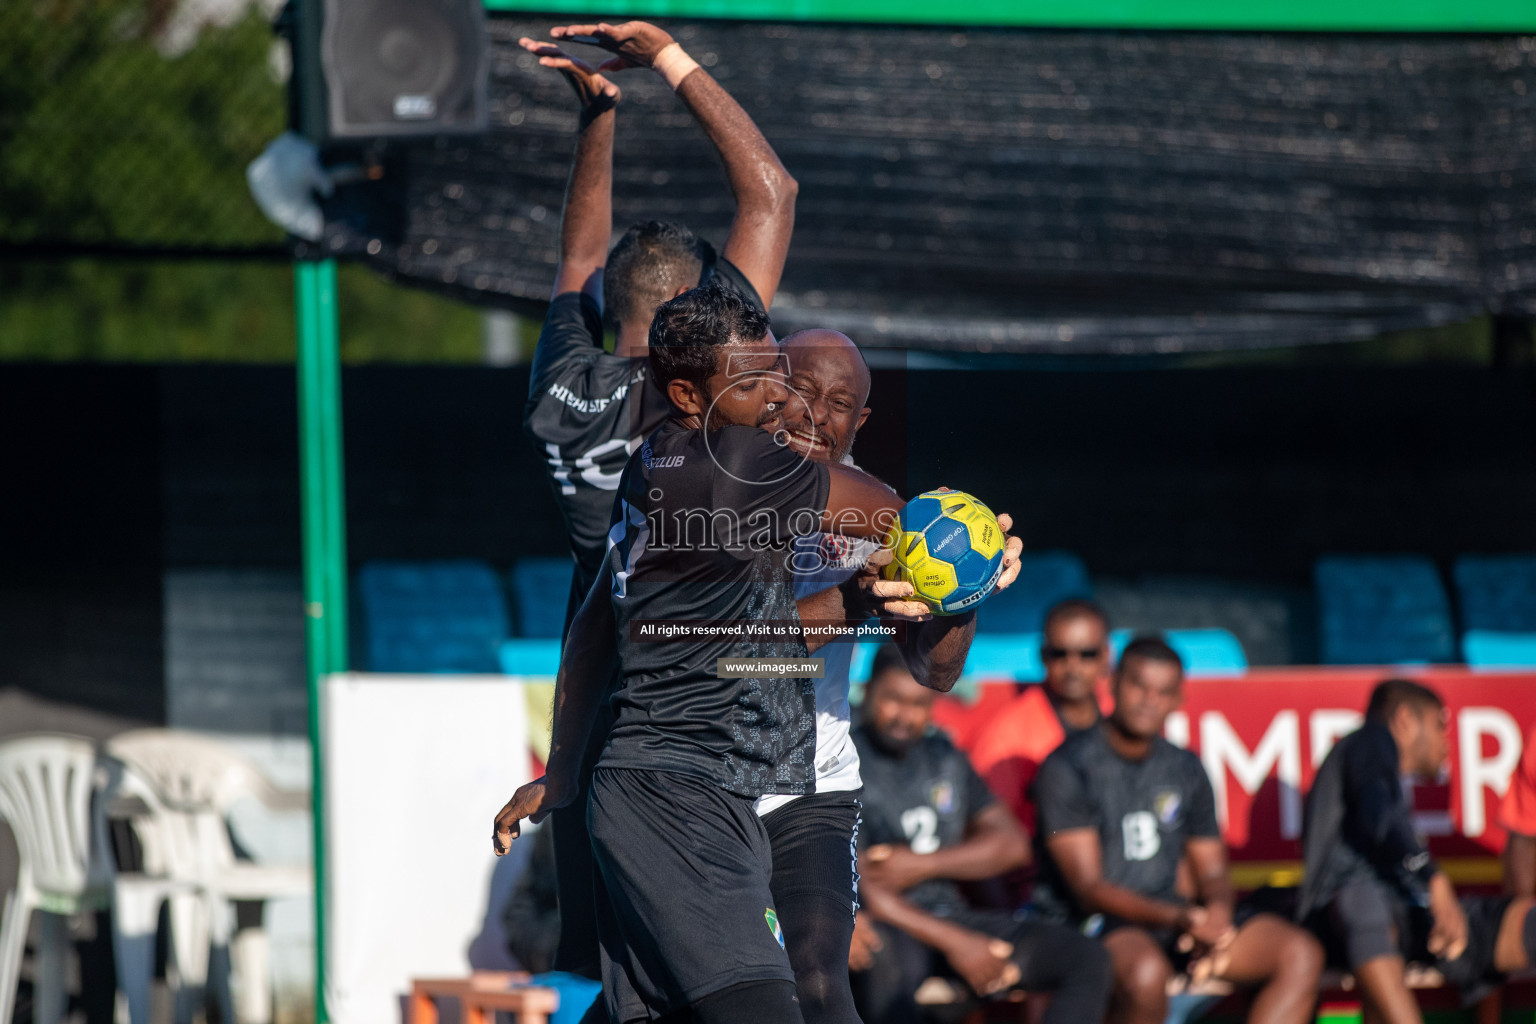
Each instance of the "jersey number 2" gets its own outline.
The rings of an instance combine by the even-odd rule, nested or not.
[[[938,816],[933,808],[926,806],[918,806],[903,812],[901,816],[901,824],[912,852],[919,854],[930,854],[939,849],[940,845],[937,833],[938,829]]]

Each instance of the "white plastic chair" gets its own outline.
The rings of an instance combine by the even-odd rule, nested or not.
[[[257,901],[312,893],[313,875],[309,865],[269,865],[236,859],[227,824],[230,809],[242,798],[253,797],[272,810],[307,810],[308,793],[278,790],[251,762],[210,737],[168,729],[144,729],[121,734],[107,743],[107,751],[152,788],[148,814],[134,821],[145,851],[145,869],[196,888],[196,895],[171,895],[172,938],[182,989],[178,994],[177,1020],[185,1020],[209,980],[210,950],[220,966],[227,960],[239,1003],[235,1006],[222,973],[211,980],[224,1019],[244,1024],[269,1024],[271,1013],[268,943],[263,928],[246,928],[236,935],[233,901]]]
[[[35,734],[0,742],[0,813],[13,830],[21,859],[16,886],[7,893],[0,922],[0,1024],[10,1024],[31,912],[43,911],[41,944],[37,953],[34,1021],[38,1024],[57,1024],[65,1014],[64,960],[67,944],[66,916],[106,907],[110,896],[112,864],[99,803],[92,800],[103,778],[91,740],[60,734]]]

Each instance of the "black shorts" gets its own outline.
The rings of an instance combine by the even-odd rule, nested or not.
[[[1095,914],[1082,923],[1081,929],[1084,935],[1102,940],[1114,932],[1126,928],[1136,928],[1145,932],[1163,953],[1176,973],[1182,974],[1187,972],[1193,958],[1193,952],[1181,950],[1178,946],[1183,935],[1175,928],[1153,928],[1112,915]],[[1264,911],[1240,901],[1233,906],[1233,927],[1240,929]]]
[[[594,772],[588,806],[594,856],[606,894],[599,892],[598,927],[604,960],[604,989],[613,1019],[622,1022],[665,1015],[733,985],[756,981],[794,981],[771,891],[772,859],[768,833],[748,798],[732,794],[703,779],[672,772],[601,768]]]
[[[772,861],[771,890],[777,902],[812,894],[823,896],[846,909],[851,918],[858,906],[857,891],[856,846],[861,807],[858,792],[833,791],[801,797],[763,816],[762,820],[769,836]]]
[[[1428,953],[1428,941],[1433,922],[1427,911],[1409,902],[1398,890],[1374,878],[1359,878],[1344,885],[1328,902],[1308,919],[1307,925],[1322,940],[1330,966],[1352,971],[1371,959],[1388,955],[1401,956],[1405,961],[1435,967],[1450,985],[1459,988],[1465,998],[1473,999],[1488,986],[1501,980],[1494,964],[1498,934],[1512,897],[1467,895],[1459,898],[1468,926],[1467,947],[1456,960],[1445,960]]]

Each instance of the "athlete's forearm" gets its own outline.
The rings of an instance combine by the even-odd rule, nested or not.
[[[968,936],[968,930],[922,910],[893,890],[864,880],[860,885],[860,904],[875,919],[896,928],[929,947],[943,950]]]
[[[971,821],[971,835],[962,841],[921,856],[924,876],[959,881],[984,881],[1024,866],[1030,862],[1029,844],[1023,828],[1002,804],[992,804]]]
[[[1156,928],[1182,929],[1185,919],[1186,908],[1181,905],[1148,898],[1132,890],[1101,880],[1073,891],[1078,903],[1087,913],[1103,913],[1121,918],[1127,921]]]
[[[973,610],[962,615],[937,617],[922,624],[908,627],[905,638],[899,645],[908,670],[920,684],[941,692],[949,692],[961,676],[975,634],[976,616]]]
[[[793,230],[795,204],[798,187],[752,119],[733,97],[705,70],[697,67],[685,76],[675,90],[720,154],[737,209],[723,254],[750,280],[766,307],[770,305],[777,290]]]
[[[820,526],[822,531],[850,536],[883,540],[892,522],[904,504],[901,498],[887,485],[855,468],[841,465],[829,465],[830,483],[828,501]]]
[[[604,572],[597,579],[572,622],[564,644],[556,685],[550,754],[546,767],[546,776],[570,783],[576,778],[589,735],[606,691],[617,656],[613,610],[608,592],[609,574]]]
[[[617,108],[610,102],[585,105],[581,112],[576,146],[567,188],[561,226],[560,255],[552,297],[571,291],[585,291],[600,302],[602,276],[612,224],[611,201],[613,143]]]

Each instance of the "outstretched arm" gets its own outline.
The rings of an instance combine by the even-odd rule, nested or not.
[[[544,776],[520,787],[495,818],[492,845],[497,856],[504,855],[520,832],[520,823],[525,817],[537,823],[552,810],[566,805],[577,795],[580,760],[609,681],[616,654],[615,622],[610,595],[612,572],[606,569],[596,580],[577,613],[566,637],[556,681],[551,748]]]
[[[561,227],[559,261],[551,297],[574,291],[584,291],[601,305],[603,272],[611,229],[612,154],[617,102],[620,98],[620,89],[588,65],[564,53],[558,47],[524,37],[519,42],[524,49],[540,57],[540,65],[560,71],[575,91],[580,107],[577,142],[566,192]]]
[[[659,72],[687,106],[720,154],[736,204],[736,212],[723,255],[743,273],[768,308],[778,287],[791,238],[798,187],[754,122],[741,106],[662,29],[640,20],[621,24],[575,25],[551,30],[555,38],[583,37],[617,55],[599,68],[603,71],[648,66]]]

